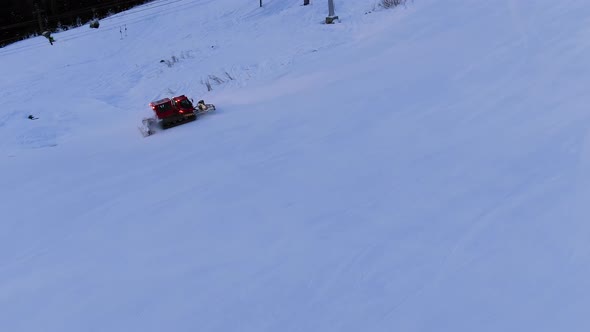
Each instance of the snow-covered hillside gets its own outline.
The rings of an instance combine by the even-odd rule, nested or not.
[[[83,27],[56,34],[54,46],[41,36],[0,49],[0,206],[0,330],[14,332],[149,331],[323,331],[588,331],[590,327],[590,145],[590,2],[581,0],[494,1],[416,0],[390,11],[377,8],[375,0],[335,0],[339,24],[324,25],[327,3],[317,0],[304,7],[301,0],[264,0],[262,9],[255,0],[160,0],[102,20],[99,30]],[[143,117],[150,116],[149,101],[181,94],[216,104],[217,110],[191,123],[143,139],[136,128]]]

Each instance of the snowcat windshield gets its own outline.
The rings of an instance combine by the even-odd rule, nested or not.
[[[182,108],[191,108],[193,107],[191,102],[187,99],[184,99],[179,103]]]

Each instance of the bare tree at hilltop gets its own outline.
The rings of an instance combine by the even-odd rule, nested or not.
[[[53,32],[86,23],[93,19],[103,18],[109,14],[117,13],[153,0],[0,0],[0,47],[4,46],[33,35],[39,35],[45,31]],[[164,11],[167,6],[163,6]]]
[[[408,0],[381,0],[380,5],[384,8],[391,8],[396,7],[400,5],[405,5],[407,1]]]

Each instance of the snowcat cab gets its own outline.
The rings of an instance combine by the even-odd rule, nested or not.
[[[168,98],[166,98],[153,102],[148,105],[154,110],[162,128],[165,129],[194,120],[196,119],[196,115],[192,110],[192,108],[178,108],[175,101],[174,102]]]
[[[172,104],[178,109],[180,113],[191,113],[195,111],[195,107],[193,106],[192,101],[188,99],[185,95],[180,95],[182,96],[174,97],[172,100]]]

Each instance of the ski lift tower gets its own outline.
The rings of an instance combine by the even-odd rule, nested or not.
[[[326,24],[333,24],[335,20],[336,20],[340,19],[335,14],[334,4],[333,0],[328,0],[329,14],[325,21]]]

